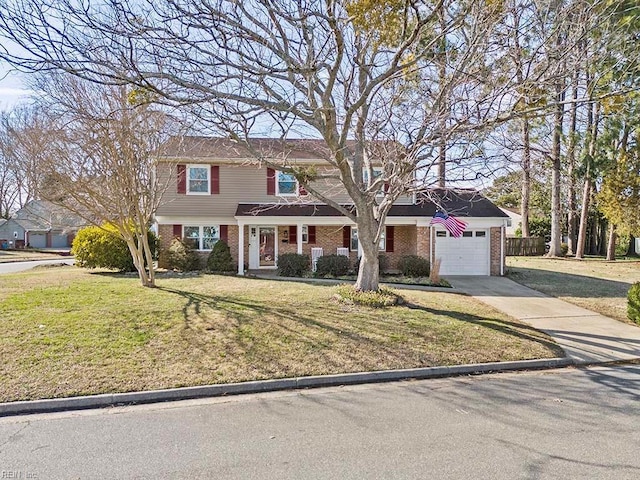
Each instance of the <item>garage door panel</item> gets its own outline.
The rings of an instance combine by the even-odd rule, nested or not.
[[[29,243],[30,247],[35,248],[46,248],[46,234],[42,233],[30,233],[29,236]]]
[[[54,248],[66,248],[70,246],[68,243],[68,235],[56,234],[52,236],[52,242],[51,246]]]
[[[440,274],[444,275],[489,275],[489,237],[484,230],[479,232],[484,232],[484,236],[477,236],[476,231],[472,231],[473,236],[455,238],[448,235],[446,237],[436,236],[435,247],[436,258],[441,258]]]

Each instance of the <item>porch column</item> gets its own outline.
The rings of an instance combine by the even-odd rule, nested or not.
[[[302,231],[303,223],[299,222],[297,224],[297,252],[298,254],[302,254]]]
[[[238,275],[244,275],[244,230],[245,224],[239,221],[238,226]]]

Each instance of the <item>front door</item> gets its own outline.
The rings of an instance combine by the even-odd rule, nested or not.
[[[275,267],[277,254],[276,231],[275,227],[251,226],[249,231],[250,235],[249,242],[249,268],[251,269]]]
[[[275,265],[276,250],[275,231],[275,227],[259,227],[259,239],[260,243],[259,258],[259,267],[274,267]]]

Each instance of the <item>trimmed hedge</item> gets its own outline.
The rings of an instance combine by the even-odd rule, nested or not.
[[[279,276],[292,277],[302,277],[304,273],[310,270],[310,260],[309,256],[295,253],[287,253],[278,256],[278,266],[277,273]]]
[[[640,325],[640,282],[639,282],[632,285],[628,293],[628,306],[627,310],[629,319]]]
[[[214,272],[219,272],[224,273],[236,271],[236,266],[230,251],[229,245],[223,240],[218,240],[214,245],[207,259],[207,270]]]
[[[168,249],[164,253],[164,254],[168,268],[184,272],[190,271],[199,270],[200,266],[200,259],[197,253],[191,246],[191,242],[175,238],[172,241]]]
[[[398,264],[398,268],[404,276],[411,277],[428,277],[430,274],[430,264],[426,258],[416,255],[408,255],[400,258]]]
[[[71,252],[75,257],[75,265],[86,268],[104,268],[127,272],[135,271],[133,259],[125,241],[115,227],[106,224],[101,227],[93,226],[80,229],[73,240]],[[157,244],[157,238],[151,230],[148,234],[148,240],[155,259]]]
[[[319,257],[316,264],[316,276],[321,277],[331,276],[335,277],[347,275],[349,272],[350,266],[350,262],[347,256],[333,254]]]

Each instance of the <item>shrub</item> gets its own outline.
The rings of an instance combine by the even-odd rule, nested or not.
[[[562,256],[566,256],[568,252],[568,244],[566,243],[561,243],[561,254]]]
[[[309,256],[295,253],[287,253],[278,256],[278,266],[277,273],[279,276],[292,277],[300,277],[304,275],[304,273],[310,270],[310,260]]]
[[[630,241],[631,241],[629,235],[624,234],[620,234],[616,243],[615,249],[615,253],[616,257],[621,257],[626,256],[628,249]]]
[[[84,228],[79,230],[73,241],[71,253],[75,256],[76,265],[87,268],[107,268],[124,272],[135,271],[133,259],[126,243],[115,227],[106,224],[101,227],[93,226]],[[148,232],[148,241],[155,259],[157,248],[157,236],[152,232]]]
[[[354,304],[377,308],[391,306],[401,303],[402,299],[396,292],[386,287],[382,287],[377,291],[372,291],[364,292],[356,290],[352,285],[339,285],[337,295],[339,300]]]
[[[530,236],[534,236],[545,237],[550,236],[551,232],[551,221],[550,217],[543,217],[533,216],[529,218],[529,222]]]
[[[640,325],[640,282],[639,282],[632,285],[628,293],[628,316],[631,320]]]
[[[387,271],[388,269],[388,265],[389,261],[387,256],[383,254],[378,255],[379,267],[379,274],[381,274]],[[353,269],[354,267],[354,272],[357,276],[359,269],[361,258],[362,257],[358,257],[355,261],[354,264]]]
[[[349,258],[345,256],[332,254],[333,255],[328,255],[318,258],[316,265],[316,276],[321,277],[332,276],[336,277],[346,275],[348,274],[350,266]]]
[[[175,238],[165,253],[165,257],[168,268],[184,272],[189,271],[198,270],[200,266],[200,260],[197,253],[192,249],[190,242]]]
[[[214,272],[234,272],[236,269],[235,263],[231,254],[228,244],[222,240],[218,240],[214,245],[207,259],[207,270]]]
[[[398,263],[398,268],[404,276],[411,277],[428,277],[430,274],[430,266],[429,262],[426,258],[416,255],[408,255],[401,257]]]

